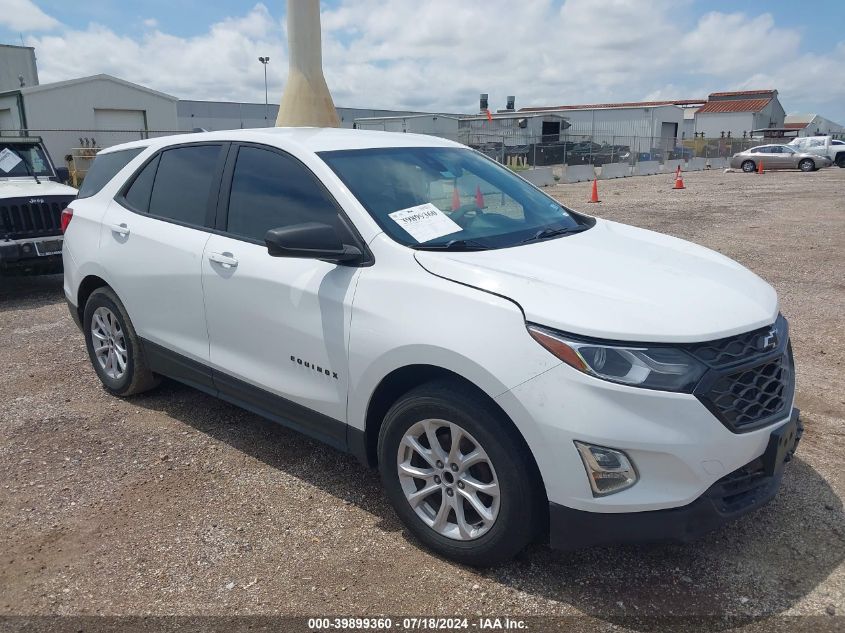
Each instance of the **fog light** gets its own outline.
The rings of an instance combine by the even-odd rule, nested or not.
[[[593,495],[597,497],[612,494],[626,489],[634,485],[638,478],[636,471],[632,463],[624,452],[608,448],[575,441],[575,445],[580,454],[588,476]]]

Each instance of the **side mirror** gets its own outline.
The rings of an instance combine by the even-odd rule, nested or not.
[[[270,256],[281,257],[316,259],[340,264],[353,265],[361,263],[364,257],[360,249],[354,246],[344,244],[334,227],[323,223],[309,222],[269,230],[264,237]]]

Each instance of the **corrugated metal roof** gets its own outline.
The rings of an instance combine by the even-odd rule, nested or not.
[[[720,101],[710,101],[698,110],[698,114],[711,113],[755,112],[763,110],[771,101],[771,98],[762,98],[760,99],[740,99]]]
[[[737,91],[715,92],[710,94],[709,97],[748,97],[754,95],[764,95],[771,98],[775,95],[775,90],[768,89],[764,90],[755,90]]]
[[[519,112],[566,110],[597,109],[627,108],[636,107],[651,107],[671,105],[698,105],[706,102],[702,99],[700,100],[669,100],[661,101],[629,102],[590,104],[572,105],[548,106],[541,106],[520,108]]]

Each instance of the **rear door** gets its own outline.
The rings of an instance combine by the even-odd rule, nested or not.
[[[177,146],[163,150],[146,163],[130,180],[108,207],[103,222],[100,251],[104,268],[110,273],[109,281],[125,305],[140,337],[151,344],[151,351],[182,365],[191,366],[185,359],[208,364],[208,341],[203,302],[201,268],[203,249],[210,236],[227,145],[215,143]],[[170,371],[173,375],[188,382],[210,382],[210,370],[206,381],[178,371]]]
[[[263,238],[268,230],[306,222],[334,224],[341,232],[345,223],[340,208],[316,176],[296,158],[276,148],[246,144],[233,147],[227,166],[216,233],[207,242],[202,263],[203,284],[214,381],[222,396],[272,417],[280,417],[298,429],[339,447],[344,446],[348,374],[347,345],[353,295],[359,269],[312,259],[270,257]]]

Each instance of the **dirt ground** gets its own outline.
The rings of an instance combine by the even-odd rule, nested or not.
[[[845,169],[832,168],[815,173],[688,173],[684,191],[672,191],[671,175],[600,181],[601,205],[586,204],[590,184],[558,185],[548,191],[574,209],[689,239],[735,258],[774,285],[790,322],[798,370],[797,401],[808,429],[778,497],[767,507],[690,545],[624,546],[561,554],[537,544],[508,565],[480,572],[444,561],[421,549],[399,523],[383,496],[377,475],[347,456],[187,387],[167,381],[155,392],[128,400],[112,398],[101,389],[85,353],[83,339],[67,313],[60,278],[0,279],[0,614],[182,614],[186,615],[297,614],[587,615],[594,624],[622,623],[631,616],[728,614],[767,619],[780,615],[845,615],[845,523],[841,498],[845,489],[845,365]]]

